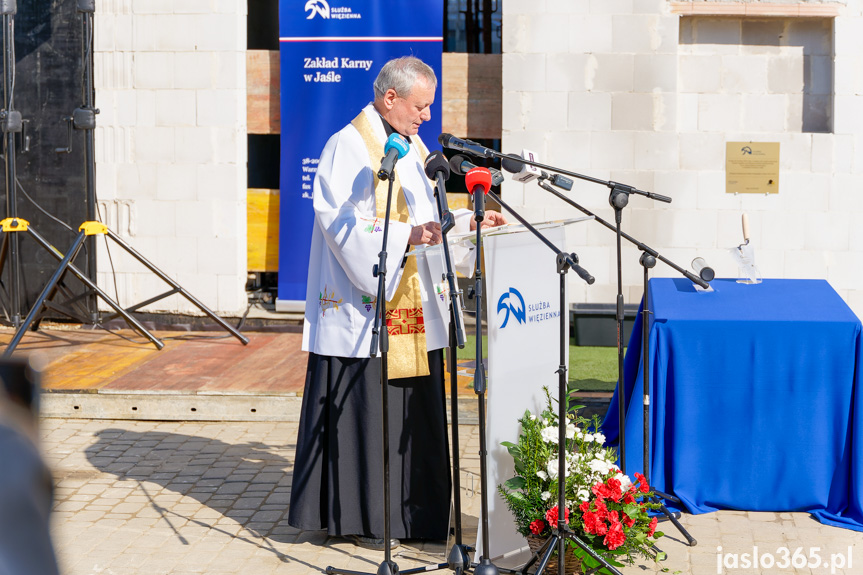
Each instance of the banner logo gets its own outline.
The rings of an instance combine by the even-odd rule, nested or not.
[[[308,0],[305,5],[304,11],[310,12],[306,19],[311,19],[315,17],[316,13],[325,19],[330,19],[330,8],[326,0]]]
[[[518,322],[522,324],[526,323],[526,316],[525,303],[523,298],[519,291],[511,287],[508,292],[505,292],[500,298],[497,305],[497,312],[499,315],[502,310],[506,312],[501,328],[505,328],[510,317],[511,312]]]

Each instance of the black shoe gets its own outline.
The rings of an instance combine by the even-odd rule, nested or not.
[[[352,541],[356,546],[370,550],[381,551],[385,550],[385,540],[382,538],[374,538],[357,535],[348,535],[346,538]],[[399,547],[400,543],[398,539],[392,538],[390,540],[390,550]]]

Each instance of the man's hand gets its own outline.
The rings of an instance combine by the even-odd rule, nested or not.
[[[503,214],[493,210],[486,210],[484,219],[481,223],[481,229],[500,226],[509,223],[503,215]],[[471,231],[476,231],[476,221],[472,218],[470,221],[470,227]]]
[[[413,227],[408,241],[409,245],[421,245],[425,244],[434,245],[440,244],[442,240],[441,225],[437,222],[431,221],[414,227]]]

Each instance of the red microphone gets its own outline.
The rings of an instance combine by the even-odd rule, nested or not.
[[[485,196],[490,190],[492,183],[492,177],[490,172],[487,168],[481,167],[476,167],[465,173],[465,181],[468,192],[472,195],[475,209],[475,221],[482,222],[484,218],[484,212]]]

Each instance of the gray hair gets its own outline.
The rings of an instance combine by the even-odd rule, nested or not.
[[[389,89],[393,89],[400,97],[407,97],[420,76],[424,77],[432,89],[436,88],[437,80],[433,69],[417,58],[412,56],[405,56],[388,61],[382,68],[373,84],[376,99],[381,99]]]

